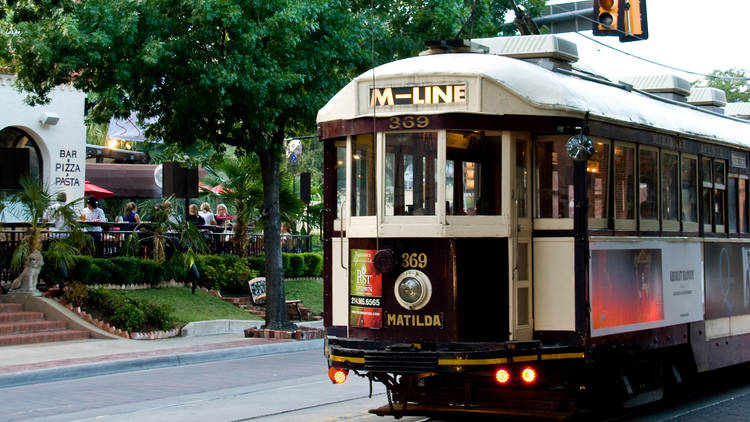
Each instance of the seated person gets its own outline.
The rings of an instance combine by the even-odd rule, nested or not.
[[[127,222],[130,223],[124,229],[128,231],[134,230],[137,224],[141,222],[140,218],[137,212],[137,205],[133,202],[129,202],[126,206],[124,214],[122,216],[123,222]]]
[[[200,226],[205,225],[205,220],[198,213],[198,206],[195,204],[189,204],[188,214],[186,220],[191,223],[195,225]]]

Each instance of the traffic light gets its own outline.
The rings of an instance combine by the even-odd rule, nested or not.
[[[646,0],[624,0],[624,6],[623,33],[619,34],[620,42],[626,42],[631,41],[644,40],[648,38],[648,32],[646,12]]]
[[[593,34],[599,36],[618,36],[621,42],[644,40],[648,38],[648,34],[646,12],[646,0],[594,0],[593,5],[595,20],[593,23]]]
[[[619,4],[622,0],[594,0],[594,13],[596,17],[596,21],[593,25],[594,35],[618,35],[618,24]]]

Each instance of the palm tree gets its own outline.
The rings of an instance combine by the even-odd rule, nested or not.
[[[11,196],[9,209],[15,214],[23,217],[29,222],[30,226],[22,241],[12,254],[10,269],[13,272],[20,272],[26,264],[27,258],[33,255],[38,262],[42,262],[41,252],[42,246],[42,232],[46,225],[43,219],[44,213],[54,202],[52,195],[44,188],[40,182],[29,176],[22,176],[19,182],[22,189]],[[73,208],[78,201],[73,202],[59,206],[53,211],[53,217],[62,216],[67,226],[76,233],[80,231],[75,220],[77,215]],[[76,247],[70,248],[55,248],[56,252],[55,256],[67,262],[71,262],[70,254],[76,252]],[[73,240],[78,241],[80,236],[72,236]],[[34,291],[37,280],[33,280]],[[69,245],[72,240],[66,240]]]
[[[218,164],[206,168],[209,174],[203,181],[207,184],[215,186],[221,185],[224,189],[218,194],[225,201],[233,206],[236,217],[233,230],[233,243],[235,251],[240,256],[248,255],[249,235],[249,226],[251,221],[256,220],[262,215],[263,201],[263,188],[259,160],[254,154],[228,157]],[[298,199],[293,190],[293,178],[288,172],[282,169],[280,176],[280,198],[281,218],[282,222],[292,223],[300,216],[304,208],[304,203]]]
[[[143,216],[150,222],[141,224],[135,229],[144,228],[143,233],[148,233],[143,237],[139,238],[138,234],[135,230],[128,238],[123,246],[122,255],[136,256],[140,242],[151,242],[153,250],[153,257],[157,262],[162,263],[166,261],[166,251],[171,242],[172,248],[178,248],[183,251],[189,251],[197,253],[208,253],[208,248],[202,235],[195,226],[185,220],[182,216],[174,214],[172,206],[172,198],[169,198],[158,204],[147,201],[139,205],[139,209],[143,210]],[[170,232],[180,234],[176,242],[169,236]]]

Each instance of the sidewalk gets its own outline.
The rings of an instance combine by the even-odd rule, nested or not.
[[[94,339],[0,347],[0,388],[109,374],[128,371],[194,364],[222,360],[315,349],[323,350],[323,339],[299,341],[281,339],[247,338],[242,333],[207,335],[205,328],[200,336],[178,337],[156,340]],[[297,324],[322,328],[322,320]],[[205,327],[212,326],[210,320]]]

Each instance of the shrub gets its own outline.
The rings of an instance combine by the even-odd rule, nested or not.
[[[83,306],[86,302],[89,296],[89,292],[87,286],[79,282],[73,282],[66,286],[63,292],[63,296],[64,301],[70,304],[75,307]]]
[[[157,303],[153,301],[131,299],[115,291],[106,290],[101,289],[90,289],[86,303],[87,310],[97,313],[115,327],[129,331],[140,331],[156,329],[165,330],[172,328],[175,324],[172,314],[175,310],[170,306]]]
[[[140,331],[144,328],[145,316],[144,311],[140,309],[133,303],[128,303],[119,307],[118,307],[110,317],[110,323],[118,328],[129,331]]]
[[[321,277],[323,270],[323,259],[321,254],[315,253],[302,253],[305,263],[305,271],[304,275],[314,277]]]
[[[293,254],[289,254],[289,259],[290,263],[288,273],[286,270],[284,273],[286,277],[299,277],[304,275],[306,267],[305,265],[305,261],[302,255],[297,253]]]
[[[171,315],[175,311],[171,306],[163,304],[159,304],[153,301],[140,301],[139,304],[144,313],[144,321],[146,325],[157,328],[161,330],[167,330],[173,327],[175,324]]]
[[[244,258],[249,268],[253,270],[258,274],[257,276],[265,276],[265,259],[264,255],[256,255],[250,257]]]

